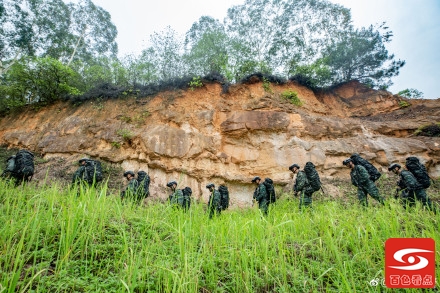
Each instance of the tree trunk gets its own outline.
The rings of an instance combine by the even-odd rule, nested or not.
[[[74,50],[67,64],[67,66],[71,66],[70,65],[77,51],[78,46],[79,47],[81,39],[84,37],[86,29],[86,26],[83,30],[83,31],[79,37],[78,38],[76,45],[75,44]]]

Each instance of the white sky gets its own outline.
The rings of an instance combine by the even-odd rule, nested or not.
[[[351,9],[354,24],[358,27],[367,26],[385,21],[394,34],[392,41],[387,45],[388,51],[395,54],[396,59],[402,59],[406,61],[406,65],[401,69],[399,76],[393,78],[394,85],[388,90],[394,93],[407,88],[414,88],[424,93],[425,98],[440,98],[440,31],[440,0],[329,0]],[[223,21],[230,6],[243,4],[245,0],[222,0],[218,1],[194,0],[162,0],[158,1],[144,0],[92,0],[95,4],[101,6],[111,14],[112,22],[117,26],[118,34],[117,42],[120,56],[131,53],[137,54],[145,48],[151,34],[159,32],[169,25],[176,31],[183,35],[200,16],[207,15]]]

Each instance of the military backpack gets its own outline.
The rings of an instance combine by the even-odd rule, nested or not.
[[[267,197],[267,201],[270,203],[274,203],[276,202],[276,198],[275,189],[273,184],[273,180],[269,178],[265,178],[264,182],[262,183],[265,185],[266,189]]]
[[[314,164],[312,162],[308,162],[305,164],[304,171],[305,173],[310,186],[313,190],[314,191],[318,191],[321,187],[321,183],[319,175],[316,169]]]
[[[362,158],[359,154],[353,154],[350,158],[353,162],[356,165],[360,165],[364,167],[366,169],[370,176],[370,180],[374,182],[380,178],[381,174],[373,165],[366,160]]]
[[[15,157],[15,168],[13,172],[16,175],[20,177],[24,177],[28,178],[33,176],[34,172],[34,155],[30,151],[24,150],[19,150]]]
[[[137,175],[138,175],[137,179],[139,183],[138,192],[140,196],[144,197],[148,197],[149,195],[150,176],[144,171],[138,171]]]
[[[96,160],[88,159],[86,160],[85,169],[87,181],[89,184],[101,182],[103,179],[103,175],[101,163]]]
[[[219,192],[221,196],[221,208],[222,210],[226,210],[229,206],[229,192],[227,186],[223,185],[220,185],[218,189]]]
[[[191,188],[187,186],[183,190],[182,188],[183,198],[183,206],[185,209],[189,209],[191,204],[191,198],[192,192]]]
[[[425,189],[430,187],[431,183],[431,181],[428,173],[425,167],[419,160],[417,157],[409,157],[405,159],[407,160],[405,165],[408,170],[412,173],[421,186]]]

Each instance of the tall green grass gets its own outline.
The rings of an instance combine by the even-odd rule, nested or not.
[[[107,190],[83,190],[77,197],[77,192],[58,185],[38,187],[31,184],[15,188],[0,180],[0,292],[240,292],[377,292],[392,291],[380,285],[376,287],[368,283],[374,278],[382,278],[384,273],[384,242],[391,237],[431,237],[440,245],[439,216],[418,207],[407,211],[391,199],[384,208],[374,205],[364,209],[355,202],[315,201],[313,210],[300,211],[296,200],[279,200],[265,218],[257,208],[232,210],[210,220],[203,204],[194,204],[188,213],[159,203],[143,207],[121,204],[118,196],[106,196]],[[440,272],[437,252],[437,280]]]

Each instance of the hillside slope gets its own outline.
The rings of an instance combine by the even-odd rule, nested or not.
[[[152,97],[140,99],[130,98],[115,100],[87,102],[78,106],[67,103],[60,103],[38,110],[28,110],[18,115],[11,115],[0,120],[0,144],[10,147],[26,148],[39,153],[50,162],[44,166],[58,164],[61,160],[69,166],[68,178],[75,168],[72,162],[85,155],[120,166],[125,170],[147,170],[152,178],[152,194],[157,197],[166,198],[166,181],[177,180],[181,186],[191,186],[195,196],[207,200],[205,185],[209,182],[219,183],[226,182],[230,187],[234,203],[243,207],[251,204],[253,186],[249,183],[254,176],[271,177],[277,184],[288,186],[293,181],[288,166],[295,162],[303,166],[308,161],[314,162],[323,178],[348,178],[349,172],[342,164],[343,159],[356,152],[368,159],[382,171],[392,162],[404,162],[405,156],[416,155],[426,163],[432,176],[440,175],[440,160],[439,138],[418,137],[410,135],[422,125],[440,121],[440,100],[413,100],[411,106],[401,109],[399,105],[401,98],[386,91],[376,91],[356,82],[347,83],[326,92],[315,93],[309,89],[294,83],[279,85],[273,84],[265,90],[262,83],[257,80],[253,83],[231,86],[228,94],[221,94],[221,84],[208,84],[193,91],[164,92]],[[281,93],[288,90],[296,91],[303,105],[299,107],[282,98]],[[47,170],[40,168],[34,178],[43,179]]]

